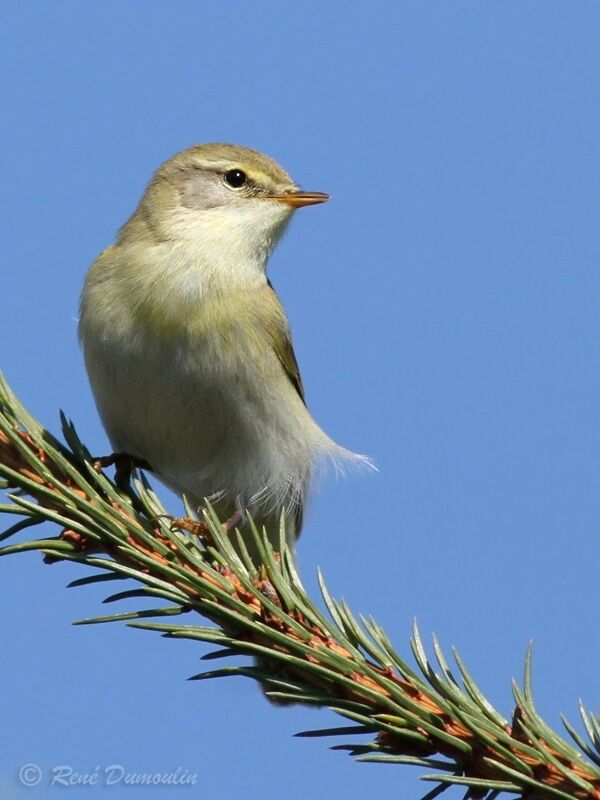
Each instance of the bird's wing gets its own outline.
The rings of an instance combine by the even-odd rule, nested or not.
[[[271,297],[274,302],[276,313],[272,316],[267,329],[273,349],[285,373],[302,401],[306,405],[304,391],[299,368],[294,351],[289,328],[283,308],[271,283],[267,281]],[[297,504],[293,515],[295,524],[293,534],[295,539],[299,537],[303,522],[304,502]]]
[[[288,326],[285,317],[282,312],[282,318],[278,324],[269,327],[269,334],[274,351],[284,370],[287,376],[305,405],[306,405],[304,390],[297,360],[294,351]],[[277,296],[269,280],[268,285],[279,304]]]

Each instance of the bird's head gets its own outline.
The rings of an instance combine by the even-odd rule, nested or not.
[[[148,186],[136,212],[121,231],[120,242],[147,241],[185,243],[213,260],[229,262],[247,260],[264,263],[296,208],[322,203],[329,199],[325,193],[302,191],[275,161],[255,150],[230,144],[201,144],[182,151],[161,166]]]

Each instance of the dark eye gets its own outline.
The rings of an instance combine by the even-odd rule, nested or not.
[[[247,176],[242,170],[236,169],[231,169],[225,173],[225,180],[231,187],[235,188],[239,188],[245,184],[247,180]]]

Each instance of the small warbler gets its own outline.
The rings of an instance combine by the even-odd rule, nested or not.
[[[247,510],[277,546],[281,513],[285,515],[287,539],[291,545],[300,532],[308,487],[316,467],[325,460],[369,462],[334,443],[318,426],[307,409],[286,315],[265,273],[269,256],[296,208],[327,202],[327,194],[301,191],[277,162],[254,150],[228,144],[203,144],[186,149],[163,164],[151,180],[136,211],[120,230],[116,243],[101,253],[89,270],[82,294],[79,333],[96,404],[113,449],[145,463],[167,485],[199,507],[208,499],[222,519],[236,519],[243,536]]]

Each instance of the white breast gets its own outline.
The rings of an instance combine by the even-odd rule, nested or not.
[[[224,496],[236,504],[264,511],[302,505],[315,462],[327,457],[337,462],[362,459],[334,444],[313,420],[283,369],[258,322],[250,329],[240,326],[224,347],[223,337],[209,325],[191,331],[180,321],[204,315],[210,310],[211,292],[244,292],[265,284],[264,261],[251,261],[234,274],[228,272],[226,287],[214,283],[220,274],[213,265],[198,264],[198,248],[167,243],[150,248],[110,248],[91,268],[82,297],[80,332],[87,368],[98,409],[114,449],[147,460],[164,482],[199,506],[206,497]],[[139,314],[168,295],[168,320],[161,312],[158,325]],[[233,280],[244,280],[245,286],[232,287]]]

